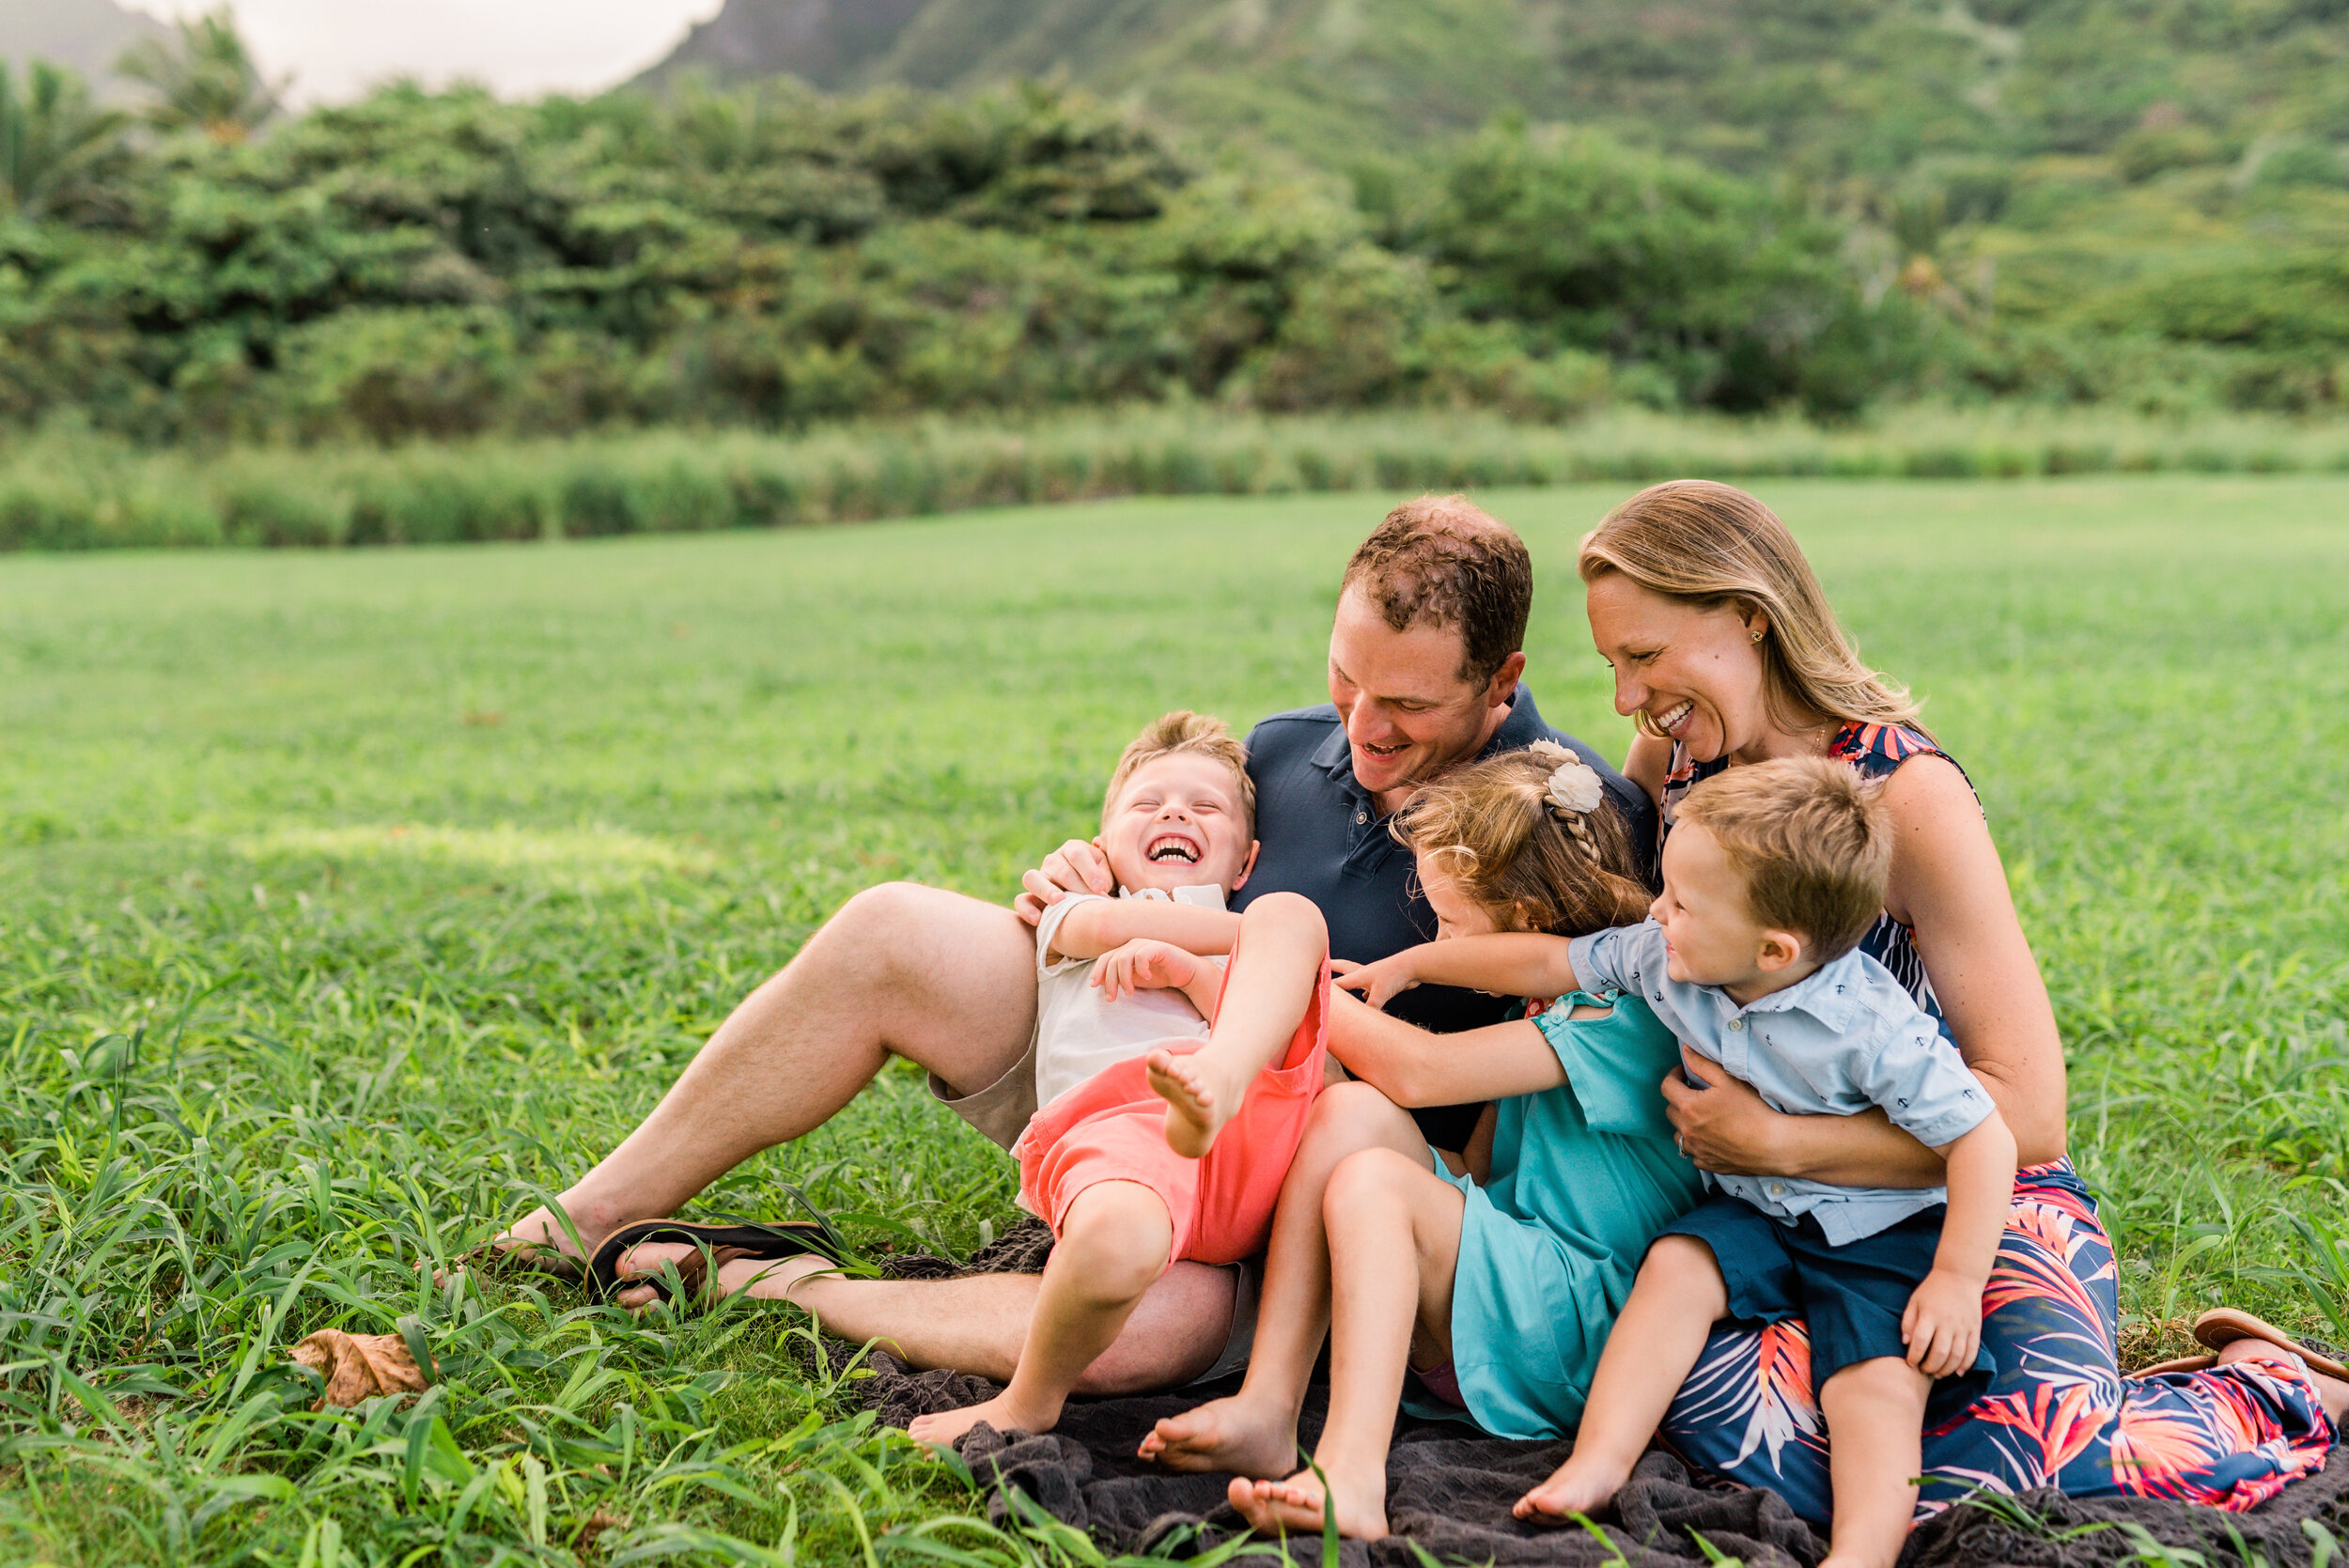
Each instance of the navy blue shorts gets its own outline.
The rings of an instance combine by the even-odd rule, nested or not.
[[[1693,1210],[1658,1234],[1689,1235],[1709,1247],[1725,1282],[1730,1320],[1768,1323],[1797,1317],[1808,1321],[1812,1389],[1821,1389],[1837,1371],[1862,1360],[1887,1357],[1906,1358],[1900,1326],[1911,1296],[1932,1269],[1940,1238],[1946,1205],[1936,1205],[1875,1234],[1840,1247],[1828,1241],[1815,1219],[1807,1215],[1790,1227],[1737,1198],[1716,1190]],[[1928,1400],[1927,1425],[1936,1425],[1960,1412],[1985,1392],[1998,1363],[1984,1346],[1969,1374],[1937,1380]]]

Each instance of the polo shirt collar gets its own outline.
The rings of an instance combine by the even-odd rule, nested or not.
[[[1520,680],[1513,695],[1510,711],[1481,752],[1478,759],[1523,749],[1535,740],[1547,737],[1549,732],[1539,714],[1529,688]],[[1360,788],[1354,784],[1349,739],[1341,721],[1311,756],[1314,764],[1351,787]]]
[[[1349,740],[1341,719],[1312,756],[1313,764],[1334,776],[1342,774],[1348,784],[1352,784],[1352,775]]]
[[[1510,711],[1479,754],[1480,759],[1524,749],[1536,740],[1548,738],[1549,732],[1539,714],[1529,688],[1521,680],[1515,690]]]
[[[1867,984],[1856,949],[1825,965],[1792,986],[1762,998],[1742,1012],[1803,1011],[1829,1030],[1840,1033],[1847,1031],[1859,1008]]]

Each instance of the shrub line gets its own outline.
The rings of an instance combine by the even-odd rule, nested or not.
[[[490,440],[399,447],[241,448],[209,456],[142,448],[87,433],[52,432],[0,451],[0,549],[65,551],[132,547],[325,547],[564,538],[851,522],[1011,505],[1156,495],[1446,490],[1597,483],[1642,484],[1664,478],[2006,479],[2100,474],[2269,474],[2349,472],[2349,427],[2240,417],[2176,426],[2116,416],[1911,411],[1867,428],[1828,429],[1793,420],[1738,423],[1617,411],[1567,426],[1532,426],[1475,415],[1260,416],[1143,408],[1011,428],[943,422],[840,427],[794,435],[668,429],[546,441]]]

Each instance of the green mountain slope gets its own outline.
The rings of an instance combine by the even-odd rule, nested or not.
[[[1050,74],[1142,101],[1202,130],[1254,129],[1328,160],[1413,146],[1434,132],[1470,129],[1499,112],[1605,125],[1628,138],[1751,172],[1789,168],[1812,178],[1885,174],[1927,156],[2104,153],[2143,128],[2189,127],[2237,156],[2261,136],[2349,138],[2349,4],[2341,0],[732,0],[659,73],[698,64],[727,79],[784,71],[833,90],[896,83],[947,90]]]
[[[765,0],[750,5],[734,0],[710,20],[694,25],[674,52],[637,79],[642,85],[660,86],[690,73],[723,82],[788,74],[823,88],[838,88],[862,74],[870,62],[886,52],[927,0]]]
[[[0,56],[18,66],[37,58],[70,68],[103,92],[116,61],[128,47],[145,38],[165,38],[169,30],[152,18],[115,4],[113,0],[0,0]]]

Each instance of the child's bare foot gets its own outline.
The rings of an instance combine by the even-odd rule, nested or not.
[[[1162,1049],[1150,1052],[1144,1065],[1151,1089],[1168,1102],[1164,1132],[1170,1148],[1187,1157],[1201,1158],[1209,1151],[1221,1128],[1238,1110],[1252,1075],[1222,1061],[1212,1046],[1182,1056]]]
[[[1513,1506],[1513,1515],[1521,1520],[1559,1520],[1575,1514],[1590,1514],[1609,1504],[1628,1478],[1628,1473],[1607,1467],[1595,1458],[1587,1461],[1573,1455],[1543,1483],[1529,1491]]]
[[[1294,1413],[1254,1408],[1239,1395],[1215,1401],[1158,1421],[1137,1449],[1138,1456],[1179,1472],[1231,1472],[1244,1477],[1272,1479],[1292,1471],[1298,1457]]]
[[[1324,1528],[1325,1495],[1334,1499],[1337,1533],[1348,1539],[1376,1540],[1388,1534],[1382,1473],[1370,1483],[1357,1482],[1341,1471],[1324,1470],[1331,1488],[1325,1494],[1322,1479],[1308,1467],[1283,1481],[1234,1479],[1227,1490],[1227,1498],[1259,1534],[1318,1534]]]
[[[1050,1431],[1057,1422],[1058,1411],[1031,1411],[1015,1404],[1008,1391],[975,1405],[917,1417],[909,1426],[909,1433],[916,1441],[951,1446],[982,1421],[1001,1433],[1015,1432],[1041,1433]]]

